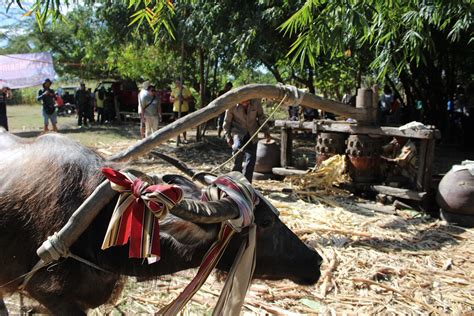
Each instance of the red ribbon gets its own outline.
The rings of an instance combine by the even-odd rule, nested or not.
[[[159,225],[159,218],[180,201],[183,195],[182,190],[178,187],[170,185],[150,185],[138,178],[128,177],[125,173],[109,168],[102,168],[102,172],[108,180],[114,184],[112,187],[123,195],[123,201],[131,195],[133,195],[133,199],[123,213],[121,217],[116,235],[109,246],[116,245],[125,245],[129,240],[129,257],[134,258],[142,258],[150,256],[155,256],[159,258],[160,252]],[[150,212],[155,216],[150,216],[146,213]],[[116,210],[121,206],[118,204]]]

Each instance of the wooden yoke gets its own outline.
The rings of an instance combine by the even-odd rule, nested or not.
[[[177,136],[187,130],[203,123],[212,118],[216,117],[232,106],[240,102],[251,99],[262,98],[281,100],[287,93],[290,102],[296,98],[289,86],[262,84],[250,84],[232,90],[219,97],[203,108],[175,121],[160,129],[148,137],[140,141],[126,150],[110,157],[109,160],[114,161],[126,161],[146,154],[162,143]],[[315,95],[303,92],[300,89],[299,93],[303,94],[303,98],[301,102],[303,106],[330,112],[343,116],[352,118],[358,121],[365,122],[372,122],[373,110],[371,106],[368,108],[365,107],[355,108],[349,105],[330,100],[327,100]]]

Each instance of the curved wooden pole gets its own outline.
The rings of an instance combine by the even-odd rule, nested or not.
[[[108,180],[101,183],[94,191],[71,216],[65,225],[56,235],[55,242],[49,238],[37,249],[37,253],[44,263],[48,263],[58,259],[66,254],[69,248],[87,228],[101,210],[113,199],[117,192],[112,189]]]
[[[287,92],[290,100],[294,98],[291,91],[288,87],[275,85],[263,84],[250,84],[232,90],[212,101],[209,105],[178,120],[160,129],[148,137],[140,141],[126,150],[116,154],[108,159],[112,161],[124,161],[141,156],[149,152],[162,143],[178,135],[187,130],[203,123],[214,117],[218,116],[228,108],[238,103],[249,99],[264,98],[281,100]],[[349,105],[334,101],[324,99],[315,95],[300,91],[303,95],[301,105],[311,108],[319,109],[355,119],[359,121],[366,121],[368,117],[368,110],[363,108],[354,108]]]

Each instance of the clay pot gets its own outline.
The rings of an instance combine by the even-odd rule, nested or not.
[[[254,171],[260,173],[271,173],[273,167],[277,167],[280,166],[280,148],[278,144],[273,140],[268,141],[266,140],[259,140],[257,147],[256,159],[256,163]]]
[[[458,224],[462,226],[473,227],[474,225],[474,176],[470,174],[468,170],[464,169],[456,171],[451,170],[443,177],[438,186],[437,201],[442,210],[442,217],[449,222]]]

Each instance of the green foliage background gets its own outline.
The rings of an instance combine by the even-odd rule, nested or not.
[[[236,85],[253,82],[280,82],[294,84],[329,98],[340,99],[345,92],[355,93],[358,87],[374,84],[389,84],[401,94],[408,109],[413,109],[416,100],[422,100],[426,105],[426,120],[430,123],[438,123],[445,114],[446,96],[457,93],[458,85],[463,85],[467,95],[473,90],[474,57],[474,6],[472,0],[295,0],[219,1],[215,0],[159,1],[137,0],[107,1],[103,0],[79,2],[38,0],[26,12],[37,18],[25,21],[27,32],[8,37],[8,45],[0,49],[0,53],[18,53],[34,51],[52,51],[60,77],[67,79],[127,78],[140,81],[149,79],[163,87],[169,85],[182,74],[187,84],[203,97],[203,105],[213,98],[226,81],[233,80]],[[69,13],[60,16],[61,8],[73,4]],[[14,5],[23,1],[5,1]]]

